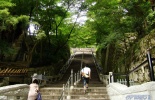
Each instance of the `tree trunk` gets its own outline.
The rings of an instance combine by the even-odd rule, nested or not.
[[[109,54],[109,49],[110,45],[108,45],[106,50],[106,54],[105,57],[106,55],[105,60],[105,71],[108,72],[109,72],[108,62]]]

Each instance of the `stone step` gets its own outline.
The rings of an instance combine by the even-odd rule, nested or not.
[[[70,95],[70,97],[68,98],[73,99],[109,99],[108,96],[109,95],[94,95],[84,94],[82,95]],[[67,99],[67,98],[68,97],[64,98]]]
[[[101,82],[97,81],[92,81],[90,80],[89,86],[92,87],[104,87],[106,85]],[[62,85],[67,83],[65,82],[57,82],[59,83],[47,84],[46,83],[46,87],[60,87],[60,88],[64,86]],[[83,87],[83,82],[81,81],[78,83],[77,84],[75,87]]]
[[[79,99],[63,99],[66,100],[109,100],[111,99],[100,98],[96,98],[98,99],[94,98],[96,99],[90,98],[81,98]]]
[[[89,98],[83,98],[85,97],[78,99],[62,99],[65,100],[109,100],[111,99],[100,98],[95,99],[97,98],[94,99],[92,98],[87,99]],[[52,99],[46,98],[48,99],[42,99],[45,100],[60,100],[58,99]]]
[[[92,100],[110,100],[108,96],[109,95],[92,95],[84,94],[82,95],[71,95],[69,96],[65,95],[64,99],[67,100],[81,100],[85,99]],[[57,100],[61,97],[57,95],[57,96],[43,95],[42,98],[44,100]]]
[[[107,94],[106,88],[104,87],[90,87],[92,88],[88,88],[87,91],[89,94]],[[71,90],[70,90],[72,94],[83,94],[84,89],[82,88],[75,88]]]
[[[81,99],[89,99],[94,100],[92,99],[97,100],[109,100],[106,89],[106,87],[91,87],[87,89],[87,93],[84,93],[84,92],[83,88],[79,88],[77,87],[75,88],[74,88],[70,90],[69,95],[70,99],[78,100]],[[43,100],[52,100],[56,99],[58,100],[60,97],[62,93],[62,88],[49,88],[45,87],[47,88],[41,88],[40,91],[42,95]],[[65,97],[63,97],[67,100],[68,92],[68,90],[66,90],[64,94],[65,94]]]
[[[47,95],[57,95],[58,94],[59,95],[62,91],[62,89],[52,89],[48,90],[50,89],[46,90],[41,90],[43,89],[40,90],[42,94]],[[107,94],[107,91],[104,89],[87,89],[87,92],[90,94]],[[70,94],[83,94],[84,91],[83,88],[78,88],[70,90]],[[67,89],[65,95],[66,93],[67,95],[68,91]]]
[[[106,85],[98,83],[93,83],[95,84],[89,84],[89,87],[104,87]],[[77,84],[79,85],[75,86],[76,87],[83,87],[83,84]]]

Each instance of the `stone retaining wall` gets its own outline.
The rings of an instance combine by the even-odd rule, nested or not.
[[[15,84],[17,85],[12,85],[0,87],[0,100],[27,100],[28,93],[29,87],[29,85],[25,84]]]

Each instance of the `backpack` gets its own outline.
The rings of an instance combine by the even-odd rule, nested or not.
[[[39,92],[38,91],[37,100],[42,100],[41,93]]]

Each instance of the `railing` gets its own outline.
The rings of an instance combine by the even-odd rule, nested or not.
[[[59,72],[59,74],[57,75],[50,76],[46,76],[46,80],[50,83],[53,83],[58,81],[62,79],[63,75],[65,74],[71,63],[73,58],[74,58],[75,54],[73,54],[62,68]]]
[[[54,83],[62,79],[63,76],[66,72],[72,62],[72,60],[74,57],[76,52],[79,51],[84,52],[82,53],[87,52],[92,52],[92,53],[96,50],[93,48],[72,48],[72,52],[73,51],[71,56],[64,66],[62,67],[58,74],[59,75],[55,75],[49,76],[44,75],[46,78],[46,80],[48,83]],[[81,68],[82,70],[82,66],[83,62],[81,62]],[[46,82],[45,83],[42,85],[46,85]],[[75,81],[77,79],[75,76]],[[83,56],[82,54],[82,58],[83,60]],[[78,74],[77,76],[79,76]],[[75,82],[74,84],[76,84]]]
[[[95,48],[71,48],[72,52],[75,52],[73,53],[78,52],[95,52]]]
[[[123,74],[123,76],[127,77],[126,78],[126,82],[127,86],[130,86],[131,82],[129,81],[131,81],[129,77],[131,73],[132,73],[138,70],[142,67],[150,67],[147,69],[149,69],[150,79],[150,81],[154,81],[155,80],[154,76],[154,72],[152,60],[155,60],[155,58],[152,58],[150,53],[148,51],[147,56],[147,60],[144,61],[133,69],[128,72],[129,73]],[[109,73],[109,83],[115,82],[114,81],[114,77],[121,76],[122,76],[122,75],[117,73],[111,73],[113,72]],[[145,65],[145,66],[144,65],[144,64],[148,64],[148,66]]]
[[[42,74],[38,75],[37,73],[34,73],[34,75],[30,77],[32,77],[32,80],[37,79],[41,82],[39,84],[40,86],[44,86],[48,83],[46,82],[51,83],[53,83],[58,81],[62,79],[63,76],[69,67],[71,63],[73,58],[74,58],[75,54],[73,55],[72,55],[66,63],[59,72],[58,75],[49,76],[43,75]]]
[[[60,96],[59,100],[62,100],[67,99],[65,98],[70,99],[70,89],[73,89],[75,85],[76,86],[78,84],[81,79],[81,77],[80,73],[82,66],[83,63],[81,59],[81,63],[80,71],[77,72],[78,73],[73,74],[73,70],[71,70],[71,74],[66,84],[63,84],[63,89]],[[83,60],[83,56],[82,54],[82,58]],[[74,78],[74,79],[73,80],[73,78]],[[74,82],[73,83],[73,81],[74,81]],[[68,94],[66,94],[66,93],[67,93]],[[66,95],[66,98],[65,97]]]
[[[73,70],[71,70],[71,74],[67,82],[65,83],[67,84],[63,84],[63,89],[61,93],[61,95],[59,99],[59,100],[63,100],[67,98],[68,99],[70,99],[70,89],[73,89],[75,85],[76,86],[78,84],[81,78],[80,75],[80,71],[76,72],[78,73],[73,74]],[[67,96],[66,98],[64,97]],[[73,78],[74,78],[74,79],[73,80]],[[73,83],[73,81],[74,81],[74,82]]]
[[[0,77],[4,78],[2,77],[16,76],[25,76],[27,74],[28,70],[28,68],[10,68],[8,67],[7,69],[5,65],[5,67],[1,67],[0,70]]]
[[[59,100],[64,100],[65,98],[65,92],[67,89],[67,95],[68,93],[67,99],[70,99],[70,84],[73,88],[73,84],[71,83],[72,81],[72,75],[71,75],[68,80],[66,84],[63,84],[63,90],[61,94],[61,96]]]
[[[27,84],[19,84],[15,85],[12,85],[0,87],[0,100],[27,100],[28,93],[29,87]]]
[[[127,85],[127,80],[125,79],[117,79],[117,83],[118,83],[122,84]],[[132,86],[136,84],[132,78],[130,81],[129,79],[130,86]]]
[[[138,70],[142,67],[144,67],[144,64],[148,64],[149,68],[150,76],[150,80],[153,81],[155,80],[154,75],[153,65],[152,61],[155,60],[155,58],[151,58],[151,56],[149,52],[147,54],[147,60],[143,61],[140,65],[136,66],[135,68],[131,70],[127,73],[126,74],[124,73],[117,73],[109,72],[109,75],[104,75],[102,71],[103,71],[102,69],[97,62],[97,61],[93,53],[92,54],[94,58],[94,62],[96,67],[96,69],[98,73],[100,80],[107,85],[108,84],[113,82],[116,81],[119,83],[124,84],[128,86],[133,85],[135,84],[133,80],[134,79],[129,79],[130,74]],[[126,78],[121,78],[113,80],[115,79],[113,78],[118,76],[120,77],[124,77]]]
[[[98,63],[93,53],[92,54],[92,55],[94,59],[94,61],[98,75],[100,79],[100,81],[107,85],[110,83],[114,82],[114,76],[113,78],[114,73],[110,72],[109,71],[109,75],[104,75],[103,73],[103,69]],[[117,79],[117,83],[121,83],[122,84],[127,85],[127,80],[125,79]],[[118,73],[115,73],[115,75],[119,75],[120,77],[120,75],[124,77],[125,76],[126,78],[126,75]],[[128,82],[131,82],[129,83],[133,85],[134,83],[134,81],[132,79]]]
[[[103,69],[98,63],[95,57],[93,51],[92,54],[94,61],[97,72],[101,82],[105,83],[107,85],[108,84],[109,76],[110,75],[104,75],[103,73]]]
[[[117,73],[109,72],[109,76],[108,74],[109,78],[108,80],[110,81],[107,83],[111,83],[116,82],[121,84],[128,85],[127,83],[126,76],[128,75],[121,73]],[[133,79],[130,79],[129,82],[130,86],[135,85],[136,85],[136,84]],[[114,81],[114,77],[115,75],[115,79]],[[118,76],[118,77],[117,78],[117,76]]]

